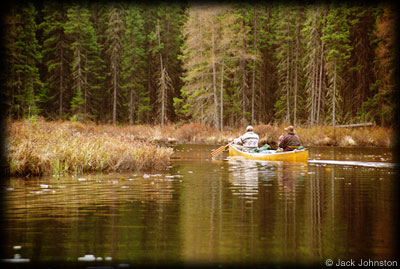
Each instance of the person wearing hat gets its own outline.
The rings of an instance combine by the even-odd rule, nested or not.
[[[284,151],[291,151],[300,147],[300,141],[299,137],[295,134],[293,126],[289,126],[285,128],[285,131],[288,133],[282,137],[282,135],[279,139],[278,146]]]
[[[258,134],[254,133],[253,130],[254,129],[250,124],[246,129],[246,133],[241,136],[238,138],[234,139],[233,143],[237,145],[242,145],[243,149],[243,150],[248,151],[258,148],[259,137]]]

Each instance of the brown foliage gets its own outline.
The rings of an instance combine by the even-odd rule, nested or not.
[[[34,121],[25,120],[21,121],[7,122],[7,157],[11,175],[31,175],[60,174],[76,172],[138,170],[162,169],[166,167],[173,152],[172,149],[158,146],[154,142],[226,144],[245,132],[241,129],[220,132],[207,125],[196,123],[185,124],[179,127],[169,124],[164,126],[140,125],[131,125],[123,126],[86,124],[67,121],[47,122],[40,118]],[[310,128],[296,127],[295,131],[305,147],[316,146],[373,146],[392,147],[394,139],[393,130],[381,127],[345,128],[334,128],[330,126],[318,126]],[[284,126],[256,125],[254,131],[260,135],[260,146],[267,143],[275,147],[279,136],[285,133]]]
[[[206,125],[198,123],[187,123],[189,124],[184,124],[184,125],[177,129],[174,135],[178,141],[193,142],[204,142],[212,133],[216,133],[215,129],[214,129],[208,125]]]
[[[169,148],[163,148],[152,143],[137,140],[124,128],[108,125],[92,126],[74,122],[50,122],[40,121],[33,123],[24,120],[23,122],[9,122],[7,140],[7,157],[11,175],[20,175],[27,176],[32,175],[59,174],[75,172],[79,173],[97,171],[149,170],[157,170],[165,168],[173,151]]]

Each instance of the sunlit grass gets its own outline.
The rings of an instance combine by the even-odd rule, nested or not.
[[[25,176],[34,175],[77,173],[100,171],[155,170],[164,169],[168,164],[170,156],[173,152],[172,148],[161,147],[155,144],[135,139],[135,137],[122,127],[86,125],[74,122],[46,122],[42,120],[33,123],[26,120],[21,122],[8,122],[7,155],[11,175],[21,175]]]

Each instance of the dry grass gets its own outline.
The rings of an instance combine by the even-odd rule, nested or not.
[[[300,138],[304,146],[369,146],[392,147],[395,138],[392,129],[383,127],[341,128],[334,128],[330,126],[302,127],[300,126],[295,128],[296,133]],[[240,136],[245,132],[244,128],[220,132],[209,126],[197,123],[189,123],[178,127],[171,125],[167,125],[161,128],[160,126],[151,126],[145,125],[126,128],[135,129],[137,134],[142,133],[146,133],[145,141],[163,141],[165,142],[172,141],[180,143],[221,144],[227,143]],[[260,136],[260,145],[267,143],[275,147],[279,136],[285,133],[284,128],[287,126],[267,125],[256,125],[253,130]]]
[[[392,129],[378,126],[373,127],[351,128],[334,128],[331,126],[318,126],[310,128],[300,126],[295,128],[296,133],[300,138],[304,146],[364,146],[393,147],[395,139]],[[213,128],[206,126],[192,123],[184,125],[174,131],[168,133],[170,139],[176,140],[180,143],[196,143],[219,144],[227,143],[238,137],[244,133],[244,129],[239,129],[221,132],[217,131]],[[285,133],[284,128],[287,126],[267,125],[256,125],[253,130],[260,136],[260,146],[267,143],[274,147],[276,146],[279,136]]]
[[[59,174],[75,172],[141,170],[162,169],[166,167],[173,152],[172,149],[158,146],[156,144],[175,143],[225,144],[244,133],[244,129],[229,130],[221,132],[207,125],[196,123],[184,124],[180,126],[170,124],[165,126],[141,125],[133,125],[117,126],[104,124],[98,125],[67,121],[49,122],[40,119],[33,122],[26,120],[22,121],[8,122],[8,137],[7,141],[8,159],[11,175],[30,175]],[[323,126],[308,128],[299,126],[295,128],[304,146],[369,146],[390,147],[394,145],[395,137],[392,129],[382,127],[340,128],[334,129],[330,126]],[[285,133],[284,126],[268,125],[256,125],[254,131],[260,135],[260,146],[267,143],[275,148],[279,136]]]
[[[172,148],[163,148],[154,144],[137,140],[133,135],[123,128],[114,126],[104,126],[86,125],[74,122],[47,122],[40,120],[34,123],[25,120],[21,122],[8,122],[7,155],[11,175],[21,175],[25,176],[34,175],[77,173],[100,171],[154,170],[159,170],[166,167],[173,152]]]
[[[260,139],[259,144],[263,145],[264,144],[268,144],[272,146],[276,146],[277,144],[278,139],[281,134],[283,134],[283,127],[281,128],[277,126],[267,125],[258,125],[254,127],[254,132],[255,132],[259,135]]]
[[[367,146],[392,147],[395,138],[392,129],[383,127],[341,128],[334,128],[330,126],[303,127],[299,126],[294,129],[300,138],[304,146]],[[171,125],[166,126],[157,131],[163,137],[164,141],[176,141],[179,143],[192,143],[221,144],[228,143],[245,132],[244,128],[220,132],[209,126],[196,123],[189,123],[175,128]],[[285,133],[284,128],[287,126],[267,125],[256,125],[253,130],[260,136],[260,146],[267,143],[274,147],[277,145],[278,137]],[[161,128],[152,126],[149,131],[154,133],[154,129]],[[141,125],[135,128],[141,129]],[[153,136],[150,133],[149,137]]]
[[[381,127],[344,128],[334,128],[330,126],[319,126],[321,127],[303,128],[296,128],[296,132],[301,139],[304,145],[309,146],[341,146],[345,147],[350,146],[367,146],[388,147],[392,147],[395,139],[392,129]]]

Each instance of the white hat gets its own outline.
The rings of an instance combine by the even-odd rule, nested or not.
[[[250,125],[246,127],[246,131],[253,131],[253,126]]]

